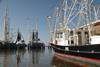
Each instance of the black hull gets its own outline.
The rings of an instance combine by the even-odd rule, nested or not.
[[[8,49],[12,49],[16,50],[17,49],[17,45],[14,43],[7,43],[3,44],[0,44],[0,49],[4,50]]]
[[[86,57],[93,58],[100,59],[100,45],[95,45],[81,46],[60,46],[52,44],[51,45],[53,48],[55,52],[64,54],[68,54],[78,56]],[[65,47],[69,48],[69,50],[65,50]],[[90,47],[89,48],[89,46],[90,46]]]
[[[1,42],[0,47],[0,49],[5,50],[9,50],[7,49],[14,50],[21,49],[25,49],[26,45],[27,44],[22,44],[10,43],[6,43],[2,44]]]
[[[28,44],[28,49],[40,49],[45,47],[44,43],[31,43],[33,44]]]
[[[25,44],[17,44],[17,49],[25,49],[27,45]]]

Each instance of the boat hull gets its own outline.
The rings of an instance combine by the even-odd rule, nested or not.
[[[17,44],[17,49],[25,49],[27,45],[25,44]]]
[[[12,49],[16,50],[17,49],[17,45],[14,43],[6,43],[2,44],[1,42],[0,47],[0,49],[6,50],[7,49]]]
[[[100,59],[100,45],[95,45],[81,46],[61,46],[53,44],[50,45],[53,47],[53,48],[55,52],[64,54],[68,54],[78,56],[80,56],[92,58]],[[67,50],[65,49],[68,48]]]
[[[33,44],[28,44],[28,49],[37,49],[44,48],[45,47],[44,43],[31,43]]]

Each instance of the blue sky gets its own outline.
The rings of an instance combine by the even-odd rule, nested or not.
[[[8,7],[9,16],[10,28],[11,32],[13,33],[14,37],[16,37],[16,33],[18,28],[19,28],[21,33],[26,41],[27,37],[28,39],[30,34],[31,34],[31,30],[35,28],[35,24],[36,20],[38,23],[39,35],[39,36],[41,40],[46,42],[46,40],[47,42],[49,38],[47,37],[49,37],[48,34],[48,27],[46,19],[46,16],[50,15],[53,11],[54,7],[56,7],[58,2],[60,1],[58,0],[1,0],[0,3],[0,39],[3,40],[3,35],[4,37],[3,33],[4,29],[3,31],[3,25],[5,13],[5,8]],[[36,19],[36,17],[38,17],[38,21]]]

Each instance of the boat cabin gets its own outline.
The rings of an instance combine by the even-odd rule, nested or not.
[[[100,20],[98,20],[94,22],[91,22],[91,24],[88,24],[80,27],[79,29],[70,31],[70,37],[69,35],[70,44],[78,45],[82,45],[95,44],[100,44]]]

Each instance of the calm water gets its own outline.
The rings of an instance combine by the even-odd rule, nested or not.
[[[52,67],[52,64],[53,52],[50,48],[49,50],[47,47],[45,49],[39,50],[25,50],[11,51],[0,51],[0,67]]]
[[[64,63],[64,62],[58,59],[56,59],[58,58],[53,55],[55,55],[52,49],[50,48],[45,47],[45,49],[37,50],[26,50],[28,49],[24,50],[10,51],[6,50],[8,51],[0,51],[0,67],[76,67],[74,66],[73,65],[68,63]]]

